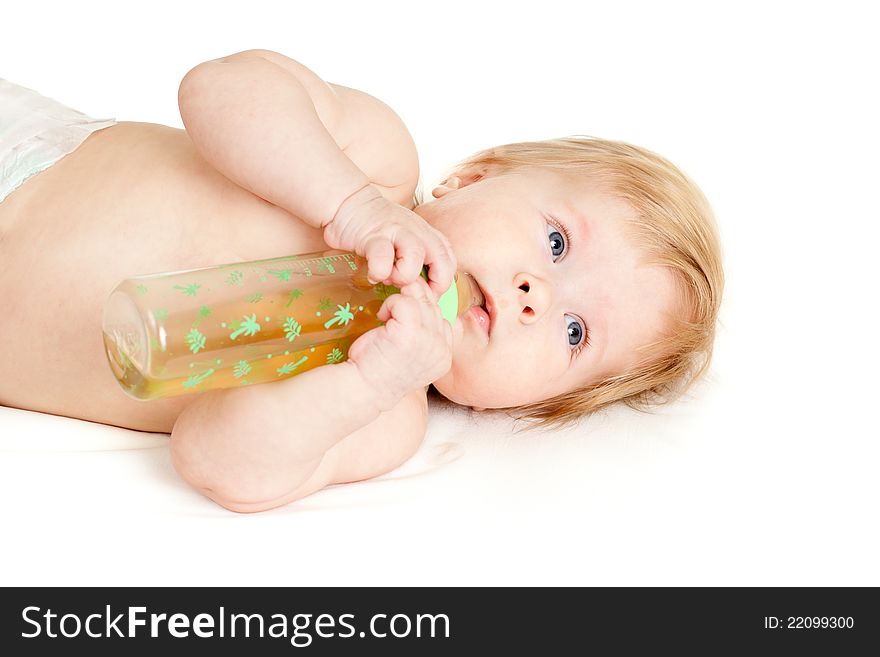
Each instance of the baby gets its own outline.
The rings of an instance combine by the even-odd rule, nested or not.
[[[478,409],[508,409],[542,424],[563,424],[619,400],[639,408],[681,393],[708,366],[723,283],[718,240],[709,206],[696,186],[668,161],[639,147],[592,138],[568,138],[506,145],[482,151],[455,166],[427,203],[418,198],[419,167],[415,144],[400,118],[382,102],[362,92],[325,82],[300,63],[271,51],[253,50],[197,65],[180,82],[179,103],[185,131],[154,124],[94,120],[26,89],[0,80],[0,293],[6,304],[0,330],[0,404],[142,430],[171,433],[171,462],[184,481],[233,512],[252,512],[284,505],[334,483],[357,481],[389,472],[412,456],[425,435],[429,386],[451,401]],[[382,306],[383,325],[356,339],[346,361],[273,383],[142,402],[126,396],[107,364],[101,333],[103,303],[118,281],[133,276],[320,251],[331,247],[365,255],[371,279],[401,286]],[[448,325],[434,303],[458,270],[473,274],[487,302]],[[429,282],[418,277],[423,264],[429,266]]]

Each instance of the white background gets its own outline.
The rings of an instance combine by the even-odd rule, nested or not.
[[[355,489],[349,509],[344,542],[326,540],[326,528],[340,517],[309,503],[268,516],[273,524],[212,509],[198,539],[190,529],[192,515],[145,511],[160,498],[131,497],[139,479],[100,475],[100,454],[79,454],[75,469],[39,480],[57,454],[6,452],[1,578],[16,583],[241,584],[575,584],[880,585],[878,522],[877,340],[878,128],[876,25],[862,3],[542,2],[248,2],[110,2],[18,3],[2,11],[0,75],[92,115],[181,126],[176,105],[177,85],[188,69],[202,61],[254,47],[277,50],[300,61],[331,82],[366,90],[394,108],[410,128],[419,149],[426,191],[449,165],[472,152],[498,143],[581,134],[629,141],[664,154],[697,180],[715,208],[723,237],[727,285],[715,362],[708,379],[685,401],[649,418],[618,408],[558,440],[547,436],[525,463],[515,457],[522,446],[503,423],[487,420],[482,431],[506,438],[490,445],[490,456],[465,469],[466,494],[438,475],[414,497],[409,492],[369,498],[370,483]],[[180,485],[164,470],[142,460],[134,467],[143,480],[161,471],[159,489]]]

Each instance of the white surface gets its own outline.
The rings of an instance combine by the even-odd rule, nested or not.
[[[712,377],[687,400],[651,418],[618,408],[554,435],[513,435],[508,420],[437,407],[425,444],[413,460],[379,480],[328,489],[280,510],[249,516],[230,514],[178,481],[168,461],[167,438],[0,407],[0,495],[4,501],[0,566],[2,584],[325,584],[880,585],[875,377],[878,367],[873,302],[876,297],[878,107],[874,63],[880,60],[872,23],[863,4],[741,3],[722,9],[703,3],[547,3],[483,3],[314,3],[294,9],[281,2],[148,3],[139,8],[112,2],[6,8],[0,51],[0,75],[94,115],[180,125],[175,106],[178,80],[196,62],[247,48],[264,47],[291,54],[332,82],[364,89],[394,106],[417,138],[427,191],[444,169],[474,150],[498,143],[582,133],[631,141],[666,154],[699,182],[714,205],[722,229],[728,285]]]

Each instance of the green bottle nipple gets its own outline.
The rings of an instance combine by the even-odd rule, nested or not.
[[[456,318],[475,305],[481,305],[483,301],[482,293],[471,275],[464,272],[457,272],[454,277],[453,284],[437,299],[443,318],[453,326]],[[427,267],[422,267],[421,276],[427,281]]]

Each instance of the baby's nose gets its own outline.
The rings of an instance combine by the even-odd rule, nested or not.
[[[540,317],[550,305],[551,297],[548,285],[536,277],[532,277],[524,275],[520,275],[516,282],[518,289],[518,302],[522,308],[521,315],[524,319],[531,321]]]

